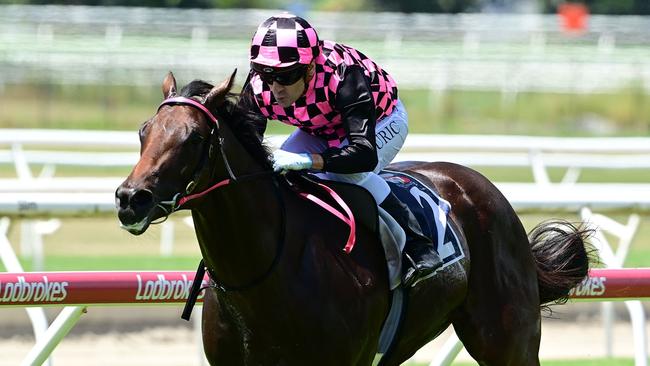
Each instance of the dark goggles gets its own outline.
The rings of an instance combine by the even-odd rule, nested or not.
[[[287,86],[295,83],[305,76],[307,69],[307,65],[300,64],[289,68],[282,69],[274,68],[262,65],[251,63],[251,67],[255,73],[259,75],[262,81],[271,86],[275,82],[281,85]]]

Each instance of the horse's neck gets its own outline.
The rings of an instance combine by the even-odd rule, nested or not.
[[[258,275],[272,263],[279,240],[283,214],[273,181],[269,175],[242,182],[232,182],[227,186],[212,192],[193,212],[196,232],[204,259],[209,268],[226,284],[237,286]],[[234,174],[238,177],[261,172],[262,168],[227,130],[224,141],[226,141],[225,152]]]
[[[283,212],[274,192],[273,184],[269,178],[262,178],[258,181],[237,183],[211,195],[193,212],[197,236],[206,265],[227,285],[234,286],[243,285],[264,272],[273,261],[280,238]]]

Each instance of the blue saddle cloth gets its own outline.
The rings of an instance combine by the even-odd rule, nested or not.
[[[422,229],[423,233],[431,239],[444,264],[443,268],[454,263],[463,258],[464,254],[457,235],[452,228],[449,222],[449,216],[452,206],[435,192],[412,176],[402,172],[384,170],[379,173],[388,183],[392,191],[400,200],[408,205],[417,219]]]

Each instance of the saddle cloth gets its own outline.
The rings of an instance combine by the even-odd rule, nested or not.
[[[401,283],[402,252],[406,239],[405,232],[390,214],[376,205],[370,193],[361,187],[353,184],[333,181],[324,181],[312,175],[306,176],[298,174],[286,174],[287,180],[301,186],[297,189],[311,191],[323,198],[322,191],[314,186],[315,182],[324,183],[338,193],[351,209],[356,219],[357,224],[366,226],[372,231],[377,233],[381,240],[385,254],[389,278],[390,290],[395,289]],[[432,190],[407,173],[385,170],[380,172],[380,176],[386,180],[394,194],[412,210],[422,229],[423,234],[431,238],[437,251],[443,260],[443,268],[452,264],[463,258],[464,254],[456,234],[449,223],[448,216],[451,211],[451,205]]]
[[[406,173],[387,170],[380,171],[380,176],[387,181],[393,193],[397,196],[399,200],[407,204],[420,224],[423,234],[431,239],[437,252],[443,261],[443,268],[457,262],[465,256],[460,242],[449,221],[449,215],[452,209],[449,202],[440,197],[438,193],[429,188],[412,176]],[[401,226],[396,227],[401,230]]]

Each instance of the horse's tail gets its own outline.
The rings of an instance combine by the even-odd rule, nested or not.
[[[592,261],[593,248],[587,246],[586,241],[594,231],[581,224],[577,226],[563,220],[551,220],[539,224],[529,233],[529,239],[533,255],[536,262],[540,300],[540,304],[544,305],[553,302],[557,304],[565,303],[568,299],[569,291],[584,279],[588,274],[589,265]]]

